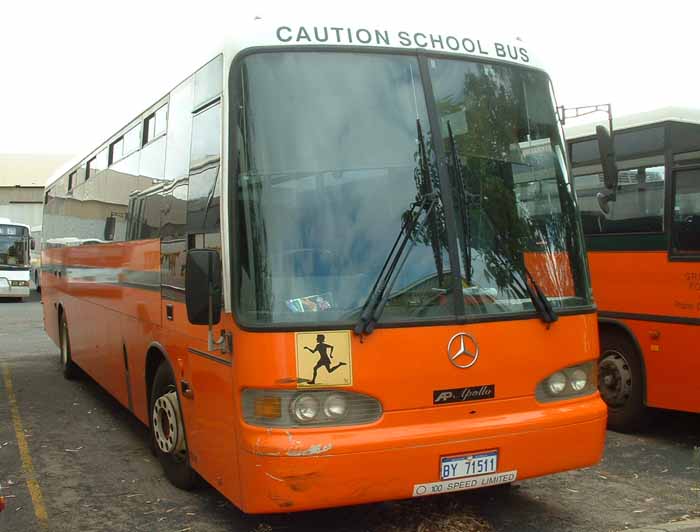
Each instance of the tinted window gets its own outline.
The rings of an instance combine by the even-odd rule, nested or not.
[[[599,161],[599,153],[597,139],[574,142],[571,145],[571,159],[573,164],[584,162],[595,161]]]
[[[669,127],[669,144],[672,150],[677,153],[681,152],[697,150],[700,145],[700,125],[696,124],[680,123],[672,123]]]
[[[68,192],[72,191],[73,187],[74,187],[77,176],[77,172],[76,171],[69,173],[67,188]]]
[[[123,140],[124,143],[123,154],[127,155],[139,149],[140,145],[140,125],[137,125],[130,130],[124,135]]]
[[[219,226],[219,207],[220,185],[218,177],[219,173],[220,144],[221,132],[221,111],[219,103],[194,116],[192,126],[192,137],[190,159],[191,163],[187,215],[187,222],[188,232],[208,232],[218,230]]]
[[[574,181],[585,234],[663,232],[664,196],[665,170],[663,166],[647,166],[620,170],[616,201],[610,203],[610,212],[606,214],[600,209],[596,195],[600,192],[607,192],[603,184],[603,174],[593,174],[577,176]]]
[[[94,159],[94,167],[93,167],[95,171],[100,171],[106,169],[108,165],[108,151],[106,147],[98,153]]]
[[[124,142],[122,137],[116,141],[110,146],[110,165],[122,158],[124,153]]]
[[[198,71],[195,75],[195,81],[194,104],[196,107],[212,99],[221,93],[222,87],[222,57],[218,56]]]
[[[674,174],[675,186],[672,225],[672,251],[680,254],[692,254],[697,255],[700,251],[700,169],[679,170]]]
[[[144,126],[144,145],[167,131],[167,105],[160,108],[146,119]]]
[[[96,158],[93,158],[88,161],[87,166],[86,174],[85,178],[86,180],[96,173],[95,166]]]
[[[661,126],[659,127],[642,129],[626,132],[614,132],[614,138],[615,150],[617,159],[624,159],[647,153],[664,151],[664,142],[665,128]],[[599,154],[597,138],[581,141],[571,143],[571,156],[572,164],[576,165],[585,162],[595,162],[599,161]]]
[[[189,78],[171,92],[168,111],[168,123],[167,145],[165,169],[165,179],[175,180],[187,177],[189,169],[189,157],[191,142],[192,109],[193,103],[193,78]]]
[[[645,153],[661,151],[664,149],[664,136],[665,128],[661,126],[653,128],[636,130],[637,131],[614,133],[616,155],[618,159],[625,158]]]

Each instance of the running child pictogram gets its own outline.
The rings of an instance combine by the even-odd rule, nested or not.
[[[348,331],[328,331],[321,333],[297,333],[296,338],[297,376],[297,382],[299,386],[348,386],[352,384],[352,377],[350,343],[350,336]]]

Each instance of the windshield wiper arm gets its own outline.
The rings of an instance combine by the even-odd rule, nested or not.
[[[461,163],[459,159],[455,141],[450,121],[448,119],[447,124],[451,162],[457,182],[455,189],[458,209],[464,225],[463,229],[460,232],[464,256],[464,267],[466,280],[467,284],[471,285],[472,279],[472,264],[471,241],[470,198],[466,180],[465,180],[461,170]]]
[[[523,269],[527,277],[524,281],[525,286],[534,306],[540,315],[542,321],[548,325],[558,320],[558,315],[552,306],[550,301],[541,289],[528,269],[523,264]]]
[[[425,223],[429,216],[437,200],[437,191],[427,194],[419,195],[411,205],[409,211],[405,214],[401,229],[370,292],[369,296],[363,308],[358,322],[353,329],[357,335],[368,335],[373,332],[379,319],[390,296],[393,285],[401,268],[405,262],[411,249],[415,245],[415,241],[412,237],[416,228]],[[419,221],[422,212],[426,213],[423,221]]]
[[[451,162],[460,192],[459,199],[459,207],[464,220],[465,226],[463,236],[463,246],[465,250],[465,273],[467,277],[467,282],[471,282],[471,241],[469,212],[470,208],[470,195],[469,190],[465,190],[465,181],[461,171],[461,164],[459,160],[450,121],[447,121]],[[549,325],[559,319],[549,300],[539,286],[530,272],[525,265],[523,260],[522,268],[523,274],[522,283],[514,276],[520,287],[527,292],[543,322]],[[497,232],[493,221],[487,209],[481,209],[493,232],[495,241],[500,244],[500,236]],[[464,190],[464,199],[460,194]]]
[[[416,117],[419,174],[416,180],[417,191],[416,199],[410,206],[408,211],[404,214],[401,229],[392,247],[363,307],[358,322],[355,326],[354,331],[358,336],[367,335],[372,333],[390,297],[392,288],[398,273],[407,259],[409,253],[416,243],[414,236],[415,230],[426,223],[430,225],[429,231],[436,263],[438,277],[442,278],[442,266],[437,232],[435,227],[435,221],[431,216],[439,194],[433,190],[428,165],[427,151],[421,126],[420,119]],[[420,215],[425,211],[425,218],[420,222]]]

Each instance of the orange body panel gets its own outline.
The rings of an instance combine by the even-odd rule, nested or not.
[[[380,399],[384,415],[369,425],[327,428],[267,429],[245,423],[239,398],[245,388],[296,388],[298,380],[294,332],[242,331],[227,312],[217,327],[233,333],[233,354],[207,351],[205,326],[190,325],[183,302],[161,299],[160,286],[150,286],[159,275],[159,244],[158,240],[45,250],[44,254],[43,293],[45,324],[48,334],[58,343],[58,306],[66,312],[75,361],[146,424],[148,420],[146,356],[152,342],[162,346],[178,381],[188,381],[193,397],[181,399],[191,465],[208,481],[245,512],[282,512],[409,497],[415,484],[440,481],[439,456],[499,449],[499,471],[518,470],[518,480],[596,463],[603,452],[607,409],[596,393],[583,398],[541,404],[534,399],[535,388],[542,379],[562,368],[598,358],[597,321],[594,313],[562,317],[548,329],[538,318],[459,325],[381,328],[362,340],[352,335],[352,386],[347,388]],[[457,332],[468,332],[479,341],[479,362],[467,370],[453,366],[447,356],[447,343]],[[437,390],[495,384],[495,399],[433,406],[433,392]],[[128,387],[124,350],[128,361]]]
[[[700,262],[672,262],[665,251],[606,252],[588,252],[593,287],[599,310],[603,312],[625,313],[673,318],[700,319]],[[700,325],[645,320],[640,315],[639,319],[620,319],[634,335],[642,353],[646,370],[646,401],[649,406],[695,412],[700,412],[700,380],[696,377],[700,372]]]

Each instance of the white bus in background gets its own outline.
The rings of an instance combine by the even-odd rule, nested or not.
[[[14,223],[5,218],[0,218],[0,298],[11,298],[19,301],[30,294],[30,279],[31,261],[30,257],[31,239],[30,227],[24,224]]]
[[[41,270],[42,231],[42,225],[31,227],[30,231],[31,235],[30,248],[30,260],[31,266],[30,275],[30,279],[33,283],[34,287],[37,292],[41,292],[40,276]]]

